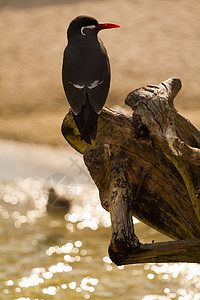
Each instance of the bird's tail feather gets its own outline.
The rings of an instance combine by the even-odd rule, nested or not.
[[[97,129],[97,120],[99,115],[96,113],[90,103],[87,94],[86,98],[86,102],[81,111],[78,115],[73,114],[74,119],[77,127],[81,135],[81,140],[83,140],[87,143],[91,145],[91,139],[95,140],[96,139]]]

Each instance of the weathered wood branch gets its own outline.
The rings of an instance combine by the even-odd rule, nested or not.
[[[125,256],[121,256],[116,253],[109,253],[113,260],[117,265],[123,265],[137,263],[150,263],[181,262],[200,263],[200,239],[194,239],[192,240],[183,240],[167,242],[158,243],[144,244],[140,244],[139,250],[129,254]]]
[[[195,208],[199,221],[200,219],[200,202],[196,196],[197,191],[195,190],[193,182],[193,175],[195,171],[191,172],[191,165],[200,166],[200,149],[195,147],[199,147],[199,137],[195,135],[190,138],[188,130],[195,128],[191,123],[189,127],[185,125],[185,131],[187,128],[187,140],[186,142],[185,132],[179,132],[179,127],[183,125],[175,126],[175,120],[180,121],[179,115],[175,110],[173,104],[173,100],[181,86],[181,83],[179,79],[171,79],[156,86],[149,86],[146,88],[139,89],[128,95],[125,102],[135,110],[133,116],[134,119],[148,129],[149,136],[154,142],[163,152],[167,158],[171,159],[181,175],[187,188],[191,201]],[[195,133],[199,133],[196,129]],[[190,146],[190,144],[195,146]],[[183,117],[181,117],[182,121]]]
[[[174,239],[198,239],[200,235],[200,132],[195,126],[176,111],[173,105],[174,98],[181,88],[181,83],[179,79],[173,78],[157,85],[152,85],[135,90],[128,95],[125,101],[133,110],[133,116],[124,115],[110,109],[104,108],[99,118],[97,139],[91,147],[82,141],[73,120],[72,113],[68,113],[63,121],[62,132],[67,141],[78,151],[83,154],[85,163],[94,181],[98,187],[102,206],[111,213],[112,229],[112,237],[109,252],[112,260],[118,264],[151,261],[149,253],[158,249],[154,262],[167,261],[173,261],[172,257],[177,261],[186,261],[191,262],[191,250],[195,261],[199,261],[200,253],[196,254],[196,250],[200,242],[196,241],[195,247],[183,241],[173,245],[179,249],[176,256],[170,256],[174,251],[171,242],[167,246],[169,250],[166,256],[161,244],[146,245],[141,244],[135,235],[132,220],[132,215],[148,225]],[[181,252],[184,247],[185,251]]]

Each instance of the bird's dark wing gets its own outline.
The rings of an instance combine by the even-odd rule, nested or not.
[[[80,52],[80,50],[76,47],[75,47],[68,45],[65,50],[64,53],[63,59],[62,74],[62,78],[64,90],[70,105],[73,111],[76,115],[80,113],[83,105],[85,104],[86,100],[85,84],[84,80],[83,63],[83,57]]]
[[[62,72],[63,84],[66,95],[70,105],[73,111],[76,115],[80,113],[82,108],[86,102],[86,93],[90,103],[95,111],[95,112],[99,114],[106,100],[109,88],[110,82],[110,67],[109,62],[106,51],[102,43],[102,42],[97,41],[91,44],[89,49],[81,49],[72,45],[68,45],[65,50],[64,54],[63,63],[63,68]]]
[[[105,104],[109,89],[110,83],[110,78],[106,78],[103,82],[95,87],[96,88],[91,89],[87,92],[88,94],[89,101],[94,110],[97,114],[101,114],[100,113],[104,105]]]
[[[102,42],[99,39],[98,45],[92,49],[91,55],[87,57],[84,70],[86,86],[87,86],[87,91],[89,99],[89,101],[95,111],[95,112],[99,114],[102,108],[105,103],[108,93],[110,84],[110,66],[109,61],[106,50]]]

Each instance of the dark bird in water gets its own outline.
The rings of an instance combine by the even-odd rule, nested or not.
[[[48,213],[53,214],[65,215],[65,214],[69,212],[71,205],[71,201],[65,197],[60,195],[56,192],[54,188],[50,188],[48,191],[48,196],[47,209]]]
[[[108,94],[110,83],[110,66],[107,52],[101,40],[97,36],[98,32],[103,29],[115,28],[119,28],[119,25],[108,23],[98,23],[98,21],[92,17],[84,16],[79,16],[70,23],[67,31],[68,43],[67,47],[65,48],[63,60],[62,75],[63,84],[66,96],[72,109],[74,119],[77,127],[81,135],[81,140],[83,140],[89,144],[91,144],[91,139],[95,140],[97,132],[97,120],[102,108],[105,103]]]

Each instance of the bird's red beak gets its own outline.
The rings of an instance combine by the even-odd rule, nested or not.
[[[98,23],[98,25],[96,27],[97,30],[99,31],[103,29],[119,28],[120,28],[120,26],[116,24],[108,23]]]

